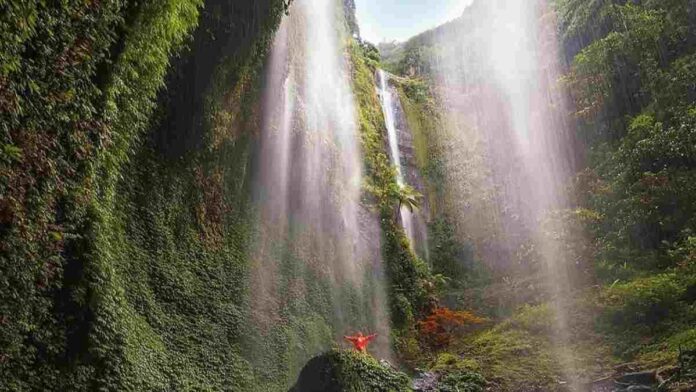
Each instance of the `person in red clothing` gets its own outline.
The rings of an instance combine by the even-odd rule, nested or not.
[[[356,350],[360,352],[367,352],[367,347],[370,342],[378,335],[376,334],[365,336],[361,333],[363,332],[358,332],[358,334],[354,336],[344,336],[345,339],[351,342]]]

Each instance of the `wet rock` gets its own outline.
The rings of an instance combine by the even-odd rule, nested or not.
[[[654,389],[652,387],[644,385],[632,385],[625,390],[628,392],[652,392]]]
[[[437,373],[431,372],[423,372],[413,379],[413,390],[417,392],[426,392],[437,391],[438,377]]]
[[[616,379],[616,381],[622,384],[635,385],[652,385],[657,383],[656,373],[653,369],[653,371],[648,371],[628,373],[624,374]]]
[[[592,392],[642,392],[655,391],[660,381],[656,370],[647,371],[636,371],[634,364],[625,364],[616,367],[614,375],[599,379],[589,384],[587,389]]]

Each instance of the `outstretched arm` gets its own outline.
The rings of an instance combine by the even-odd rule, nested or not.
[[[377,335],[377,333],[370,335],[366,337],[368,341],[370,341],[374,339]]]
[[[350,336],[344,336],[344,340],[345,339],[351,342],[354,342],[358,339],[357,338]]]

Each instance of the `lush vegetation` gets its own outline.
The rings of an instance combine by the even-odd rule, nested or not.
[[[567,184],[575,199],[567,210],[553,213],[548,219],[563,221],[568,232],[548,232],[571,253],[582,276],[575,290],[571,316],[575,325],[570,335],[578,373],[597,374],[616,361],[635,361],[645,368],[675,365],[681,350],[696,348],[694,338],[696,277],[694,273],[696,216],[696,123],[694,119],[696,93],[694,52],[696,45],[693,3],[683,0],[630,2],[610,1],[555,0],[553,5],[567,71],[558,84],[570,93],[579,144],[575,147],[587,149],[586,159],[572,184]],[[445,277],[441,300],[459,311],[473,310],[491,317],[492,327],[457,340],[459,347],[442,345],[429,356],[435,369],[443,356],[454,362],[467,361],[466,369],[480,370],[493,386],[505,390],[517,386],[551,388],[561,371],[551,359],[552,345],[548,338],[551,321],[540,296],[522,296],[519,287],[539,286],[532,276],[524,281],[485,266],[477,249],[480,239],[462,231],[448,201],[447,166],[443,159],[449,152],[445,104],[438,100],[436,77],[450,54],[442,45],[443,37],[464,35],[476,25],[474,10],[462,18],[415,37],[403,44],[380,44],[383,66],[404,78],[396,78],[421,171],[428,182],[428,199],[434,214],[429,229],[432,271]],[[473,204],[490,196],[474,163],[461,173],[478,193],[457,196]],[[534,260],[533,252],[522,245],[512,256]],[[484,229],[486,241],[497,241],[496,230]],[[525,301],[535,306],[515,308]],[[531,362],[518,359],[522,351]]]
[[[696,109],[694,105],[696,72],[693,8],[689,1],[646,1],[639,4],[629,3],[557,1],[566,55],[571,60],[570,69],[564,81],[571,91],[581,134],[589,147],[587,167],[577,178],[576,187],[580,207],[593,216],[587,223],[593,244],[596,278],[608,286],[601,295],[605,310],[605,327],[612,331],[618,353],[627,358],[637,356],[654,364],[675,363],[678,347],[696,347],[693,326],[696,322],[694,310],[696,275],[694,271],[696,215]]]
[[[245,262],[240,256],[245,239],[243,186],[249,138],[215,134],[206,127],[207,146],[176,160],[164,157],[158,125],[169,110],[183,110],[160,95],[159,113],[152,118],[160,88],[177,74],[187,77],[185,65],[204,55],[200,42],[210,42],[211,34],[256,36],[232,53],[220,53],[211,66],[226,70],[215,79],[239,87],[225,97],[225,109],[235,114],[235,128],[242,135],[249,126],[253,97],[268,44],[287,4],[280,0],[225,11],[218,2],[192,1],[175,0],[151,3],[81,1],[53,3],[10,1],[0,3],[3,42],[0,57],[2,149],[0,205],[2,212],[0,275],[0,380],[1,390],[98,390],[213,389],[250,386],[254,369],[240,357]],[[230,22],[252,18],[259,21],[248,26]],[[223,102],[222,94],[210,93],[212,103]],[[177,52],[183,53],[171,70],[170,63]],[[230,24],[244,31],[229,31]],[[224,38],[212,47],[225,46]]]
[[[389,282],[391,316],[396,331],[407,331],[415,327],[415,319],[427,313],[432,305],[433,286],[430,279],[428,266],[411,251],[405,234],[398,220],[397,209],[405,198],[402,190],[396,182],[396,173],[387,154],[385,124],[379,100],[375,91],[376,82],[375,75],[376,71],[375,50],[371,45],[356,42],[351,45],[351,56],[353,64],[353,85],[359,109],[359,123],[363,153],[365,157],[367,198],[366,203],[371,204],[380,217],[383,234],[383,254],[386,265]]]
[[[282,0],[244,1],[201,0],[40,2],[0,0],[0,271],[0,391],[61,390],[288,390],[306,361],[333,343],[330,280],[300,266],[290,251],[280,260],[277,285],[282,312],[256,329],[249,249],[256,227],[250,185],[261,112],[260,94],[267,51],[289,2]],[[571,251],[584,275],[567,310],[571,324],[566,344],[581,380],[605,373],[617,362],[635,361],[641,369],[682,365],[680,388],[693,388],[695,362],[687,350],[696,348],[696,8],[690,0],[605,1],[554,0],[566,71],[558,86],[568,89],[578,136],[587,151],[586,161],[569,186],[575,196],[569,208],[548,218],[567,222],[568,233],[549,233]],[[482,223],[477,235],[466,232],[472,227],[453,212],[461,201],[481,208],[495,195],[474,157],[461,169],[469,191],[453,196],[445,157],[456,147],[434,85],[434,59],[447,55],[436,43],[438,34],[465,34],[475,21],[467,16],[401,44],[372,45],[354,38],[346,41],[364,160],[364,202],[380,220],[395,355],[404,366],[425,368],[437,375],[439,391],[562,390],[563,371],[552,336],[557,316],[540,292],[537,279],[485,266],[482,245],[494,247],[500,234],[492,224]],[[378,66],[391,71],[412,136],[417,164],[427,185],[425,195],[398,186],[388,154],[384,120],[374,85]],[[336,367],[335,381],[349,391],[406,391],[411,380],[366,355],[332,350],[323,358]],[[417,208],[426,197],[429,210],[429,265],[414,254],[399,221],[399,207]],[[536,254],[521,241],[505,262],[537,266]],[[343,1],[349,33],[357,33],[353,0]],[[292,289],[299,279],[307,283],[300,294]],[[359,312],[343,309],[346,319]],[[358,298],[347,288],[341,295]]]
[[[91,2],[73,1],[50,4],[39,2],[5,1],[0,4],[3,42],[0,51],[0,101],[2,160],[0,168],[0,209],[2,213],[0,273],[0,316],[3,328],[0,334],[0,377],[8,390],[67,389],[87,389],[91,385],[110,385],[105,376],[107,353],[87,347],[99,334],[92,328],[107,292],[108,269],[99,259],[96,239],[104,205],[108,205],[115,181],[135,142],[145,128],[171,57],[180,48],[197,23],[200,1],[172,1],[140,5],[130,2]]]

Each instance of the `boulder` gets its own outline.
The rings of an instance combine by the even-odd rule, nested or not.
[[[353,351],[333,350],[310,360],[301,371],[297,383],[288,392],[402,392],[411,391],[411,382],[408,376],[388,366],[383,365],[369,355]]]
[[[413,388],[415,392],[429,392],[438,391],[437,386],[439,377],[437,373],[431,372],[421,372],[414,378],[413,383]]]
[[[624,374],[616,379],[616,381],[622,384],[635,385],[652,385],[657,383],[656,371],[652,371],[634,372]]]

